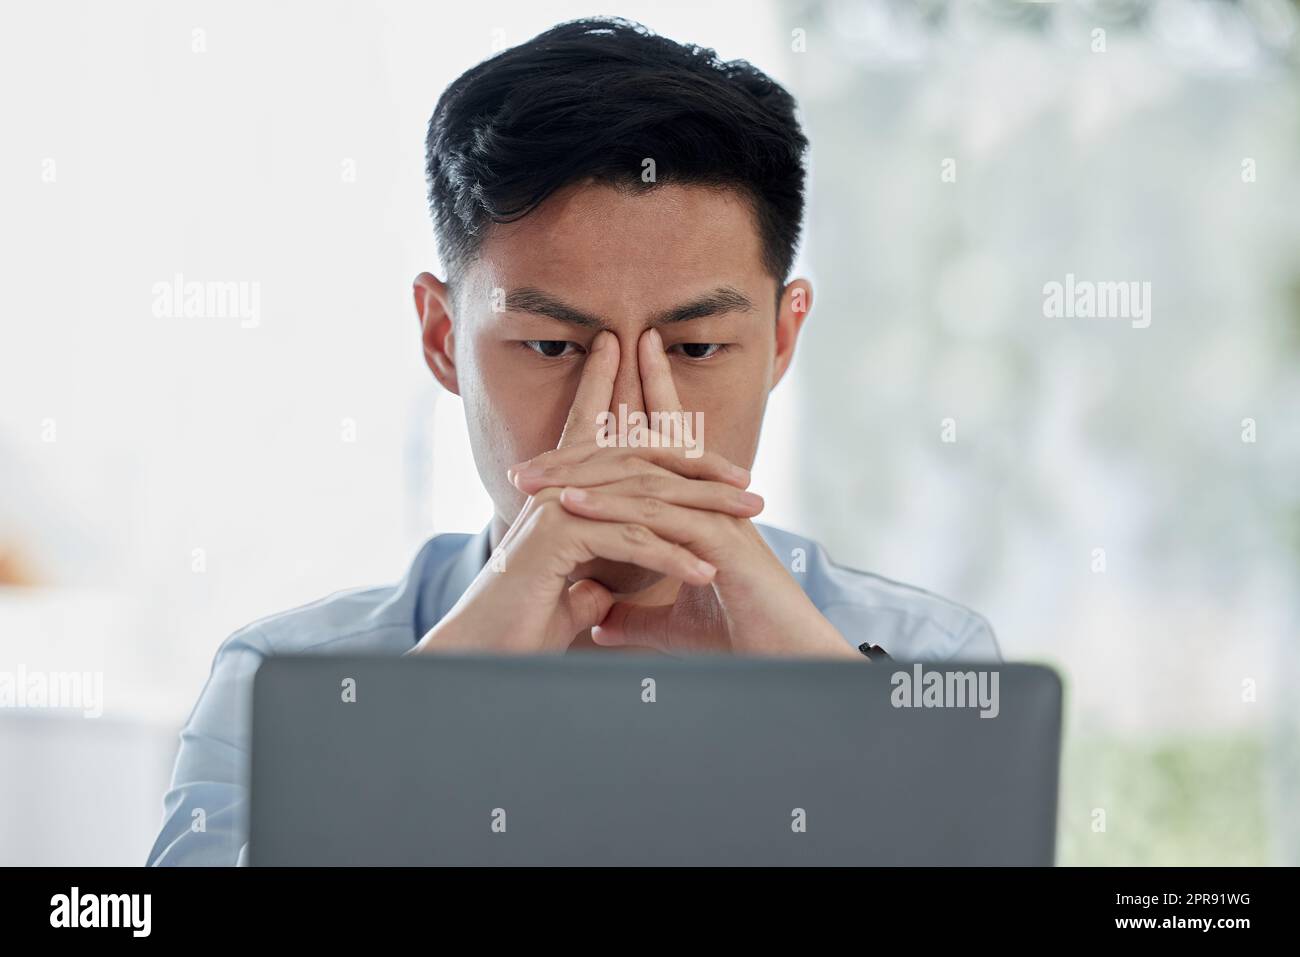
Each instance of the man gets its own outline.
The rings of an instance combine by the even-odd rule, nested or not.
[[[236,863],[244,851],[251,679],[264,656],[294,653],[403,654],[595,652],[819,656],[869,668],[872,650],[911,660],[998,659],[997,644],[985,619],[958,605],[914,588],[835,565],[808,539],[753,523],[764,502],[746,489],[768,394],[788,368],[813,296],[807,280],[788,280],[802,221],[805,147],[790,94],[746,62],[719,62],[711,51],[674,43],[621,20],[590,20],[561,25],[468,71],[444,92],[431,121],[427,143],[429,197],[446,280],[422,273],[413,284],[425,358],[437,381],[463,399],[478,472],[496,512],[481,534],[434,536],[397,586],[347,592],[249,625],[226,640],[187,725],[151,864]]]

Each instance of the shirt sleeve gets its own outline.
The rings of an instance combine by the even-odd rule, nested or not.
[[[216,865],[232,867],[247,860],[248,804],[252,686],[255,672],[268,653],[266,642],[250,627],[231,636],[217,652],[208,680],[180,735],[180,746],[168,792],[164,796],[163,824],[147,860],[150,866]]]
[[[962,634],[960,641],[951,657],[955,661],[988,662],[1001,663],[1003,658],[991,624],[981,615],[971,612],[969,621]]]

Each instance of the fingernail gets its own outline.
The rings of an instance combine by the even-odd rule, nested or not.
[[[751,475],[750,471],[732,463],[730,467],[731,474],[738,480],[748,484],[751,479]]]
[[[711,578],[716,572],[716,567],[703,560],[698,560],[696,564],[697,570],[702,577]]]
[[[572,502],[581,503],[587,501],[589,497],[585,489],[568,487],[562,491],[562,497]]]
[[[761,496],[751,492],[745,491],[740,494],[738,498],[742,505],[748,508],[760,510],[764,507],[764,501]]]

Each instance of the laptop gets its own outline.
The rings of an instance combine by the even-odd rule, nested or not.
[[[1018,664],[935,664],[723,657],[680,658],[591,653],[532,657],[441,656],[386,658],[310,656],[269,658],[254,677],[249,863],[260,865],[636,866],[1051,865],[1054,858],[1062,697],[1060,680],[1048,667]]]

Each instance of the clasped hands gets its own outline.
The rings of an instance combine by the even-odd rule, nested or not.
[[[593,340],[558,448],[510,468],[509,479],[528,498],[485,567],[449,613],[424,636],[411,652],[563,652],[588,628],[596,646],[638,646],[671,655],[722,654],[852,658],[868,662],[819,611],[763,539],[752,520],[763,508],[763,499],[747,490],[750,473],[709,450],[597,443],[597,423],[610,407],[620,355],[614,335],[604,330]],[[626,600],[592,578],[574,577],[581,566],[599,559],[632,564],[681,583],[668,604],[646,605]],[[646,412],[683,412],[660,336],[652,327],[638,341],[638,370]]]

